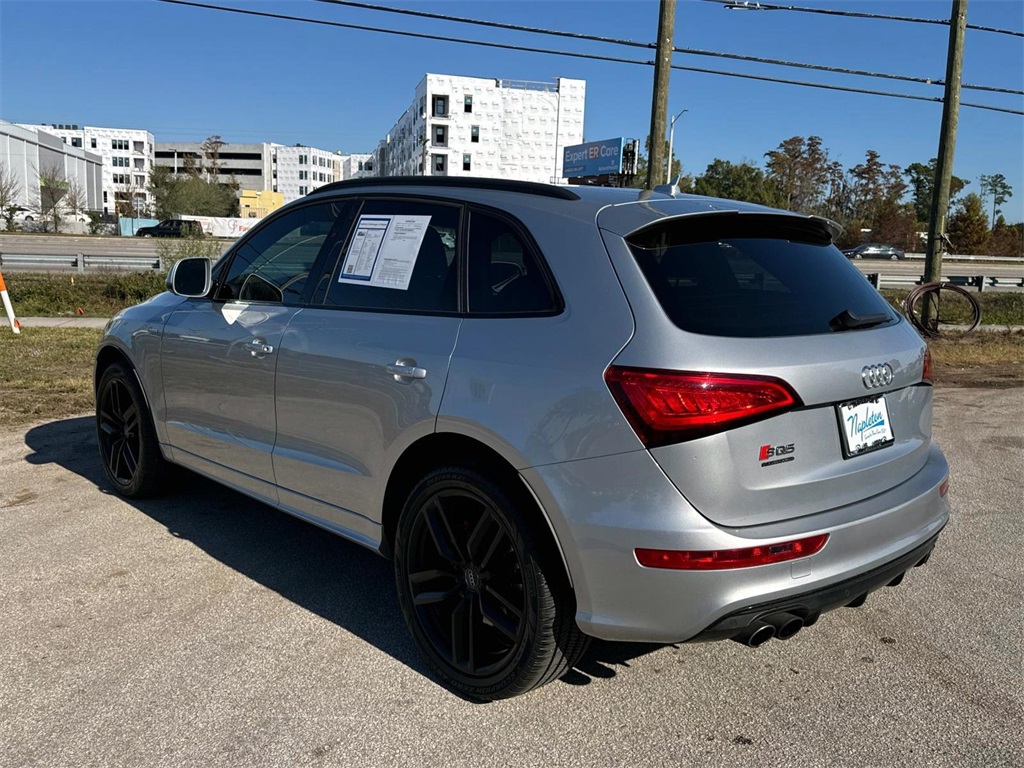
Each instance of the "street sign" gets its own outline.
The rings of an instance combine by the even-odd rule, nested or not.
[[[617,174],[621,172],[623,151],[625,139],[619,138],[599,141],[565,147],[563,151],[563,177],[579,177],[596,176],[606,174]]]

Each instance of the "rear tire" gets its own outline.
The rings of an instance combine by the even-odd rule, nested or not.
[[[575,623],[575,602],[560,563],[545,553],[515,497],[485,474],[465,467],[444,467],[431,472],[412,490],[401,513],[395,538],[394,565],[400,607],[415,642],[438,677],[457,693],[478,700],[496,700],[524,693],[560,677],[580,659],[590,640]]]
[[[162,455],[145,398],[133,370],[122,363],[114,362],[102,372],[96,394],[96,418],[97,440],[106,477],[118,494],[130,498],[142,498],[159,494],[170,469]]]

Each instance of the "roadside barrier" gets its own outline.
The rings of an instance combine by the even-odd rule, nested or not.
[[[136,271],[158,271],[162,269],[160,257],[132,256],[109,256],[78,253],[73,255],[53,255],[0,253],[0,268],[20,269],[24,271],[63,271],[76,270],[80,275],[92,270],[109,271],[113,270]]]
[[[0,296],[13,333],[20,334],[21,327],[15,315],[13,307],[9,297],[7,289],[2,272],[0,272]]]

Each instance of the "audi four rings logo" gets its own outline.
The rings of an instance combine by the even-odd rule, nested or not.
[[[892,367],[887,363],[870,365],[866,366],[862,370],[862,382],[866,388],[871,389],[890,385],[893,381],[894,377],[894,373]]]

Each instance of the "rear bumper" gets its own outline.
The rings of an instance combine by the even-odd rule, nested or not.
[[[805,626],[812,625],[822,613],[846,606],[858,607],[871,592],[886,586],[897,586],[909,569],[923,565],[927,562],[938,539],[938,535],[908,553],[885,565],[850,579],[794,597],[776,600],[745,608],[717,621],[691,640],[695,642],[720,640],[734,637],[747,627],[769,615],[784,612],[791,613],[802,618]]]
[[[888,583],[924,558],[949,518],[949,500],[939,494],[939,485],[948,477],[948,465],[940,450],[933,445],[921,470],[895,488],[857,503],[777,523],[741,528],[726,528],[713,524],[691,507],[646,451],[526,469],[521,472],[547,512],[562,549],[576,593],[578,625],[587,634],[609,640],[672,642],[729,637],[761,615],[789,609],[813,622],[816,613],[843,605]],[[681,571],[642,567],[634,557],[635,548],[698,550],[744,548],[822,533],[830,534],[824,549],[808,558],[755,567],[717,571]]]

